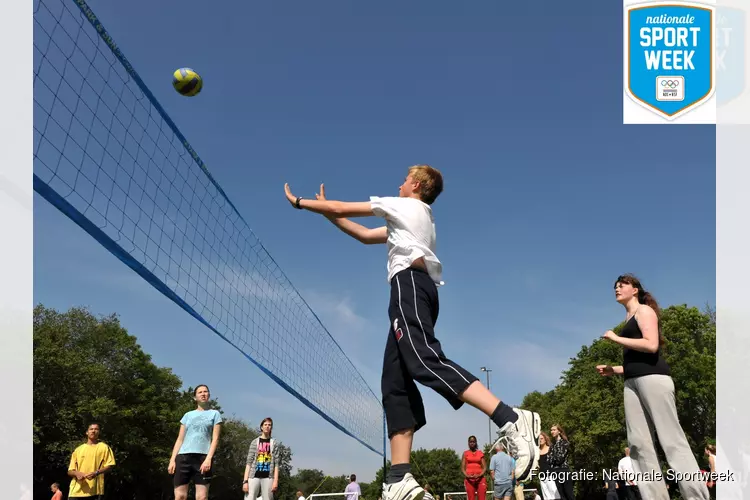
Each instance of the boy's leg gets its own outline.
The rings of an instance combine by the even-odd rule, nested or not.
[[[411,475],[409,463],[412,446],[413,433],[426,424],[423,402],[417,386],[405,368],[399,352],[395,330],[391,328],[386,344],[381,384],[383,403],[391,449],[391,465],[384,486],[384,500],[421,500],[425,492]]]
[[[388,434],[391,444],[391,464],[408,463],[411,451],[411,446],[413,433],[425,425],[426,421],[424,406],[418,388],[406,369],[399,353],[395,331],[391,329],[386,344],[381,382],[382,397],[387,426]]]
[[[460,396],[473,382],[478,382],[478,378],[445,357],[439,341],[435,338],[433,326],[436,320],[439,306],[436,287],[427,273],[408,269],[393,276],[391,290],[391,300],[389,311],[392,329],[403,367],[411,378],[441,394],[457,410],[464,404]]]
[[[516,474],[519,480],[527,479],[538,463],[538,438],[541,428],[538,414],[511,408],[503,403],[479,382],[478,378],[446,357],[442,351],[440,343],[435,337],[434,330],[439,305],[437,289],[427,273],[408,269],[393,277],[391,285],[391,303],[389,310],[392,326],[404,367],[413,379],[441,394],[457,410],[466,402],[482,411],[500,428],[502,438],[517,456]]]
[[[390,436],[391,460],[392,465],[407,464],[410,462],[410,454],[412,449],[414,429],[405,429],[407,430],[398,431]],[[404,471],[409,473],[409,470]]]

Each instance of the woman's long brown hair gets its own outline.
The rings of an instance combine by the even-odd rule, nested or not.
[[[655,312],[657,316],[659,337],[659,343],[660,347],[664,345],[665,341],[662,333],[661,324],[661,310],[654,296],[643,287],[639,279],[635,276],[631,274],[625,274],[618,277],[614,286],[616,287],[618,283],[631,285],[638,290],[638,303],[650,306]]]

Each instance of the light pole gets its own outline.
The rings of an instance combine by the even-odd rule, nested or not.
[[[490,389],[490,373],[492,370],[485,367],[481,367],[481,371],[486,373],[487,385],[488,392]],[[491,447],[492,443],[492,435],[491,433],[492,421],[490,416],[488,419],[488,436],[489,440],[488,443]]]

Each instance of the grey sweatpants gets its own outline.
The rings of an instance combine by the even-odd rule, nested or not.
[[[248,500],[257,500],[259,493],[263,500],[273,500],[273,494],[272,490],[273,478],[269,477],[270,478],[253,478],[249,480],[248,486],[249,491],[245,498]]]
[[[700,469],[679,422],[676,409],[674,384],[671,376],[661,375],[647,375],[626,380],[624,384],[624,406],[630,454],[636,474],[636,481],[643,500],[669,500],[669,496],[664,480],[656,481],[644,481],[644,474],[651,475],[662,472],[657,456],[655,446],[656,435],[663,450],[670,468],[674,474],[688,475],[678,483],[683,500],[709,500],[709,494],[706,484],[698,475]]]

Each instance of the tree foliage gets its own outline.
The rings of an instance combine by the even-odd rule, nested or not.
[[[120,324],[115,315],[98,320],[84,309],[73,309],[63,314],[39,305],[34,312],[34,395],[34,468],[35,492],[48,491],[49,483],[59,482],[65,491],[69,482],[66,473],[72,450],[84,441],[85,431],[91,420],[101,423],[102,439],[113,448],[117,464],[116,471],[106,476],[106,489],[122,492],[121,498],[154,498],[154,493],[163,490],[169,478],[153,472],[166,470],[176,434],[175,422],[179,421],[189,401],[181,391],[181,380],[168,369],[155,366],[150,358]]]
[[[433,492],[439,493],[463,491],[463,484],[464,478],[461,472],[461,459],[455,450],[444,448],[440,449],[418,449],[411,453],[412,473],[420,484],[429,484]]]
[[[98,319],[85,309],[75,308],[63,313],[37,305],[34,312],[34,466],[35,497],[47,500],[50,483],[58,482],[66,493],[70,481],[67,470],[72,450],[85,440],[85,431],[90,421],[98,421],[102,429],[101,439],[113,448],[117,465],[106,477],[105,490],[113,499],[168,499],[173,497],[172,477],[167,474],[168,463],[183,414],[195,408],[192,386],[181,391],[182,381],[168,369],[156,366],[114,315]],[[257,430],[240,419],[224,417],[221,440],[213,464],[215,477],[210,490],[211,499],[242,498],[242,481],[249,444],[258,434]],[[292,453],[290,448],[280,442],[280,498],[293,498],[291,479]],[[221,411],[218,401],[212,401],[213,407]]]
[[[316,469],[299,469],[296,474],[292,477],[290,482],[293,487],[292,494],[298,490],[303,492],[306,497],[314,493],[320,494],[331,493],[339,493],[343,492],[349,482],[348,477],[343,475],[337,476],[330,476],[325,474],[322,470]],[[367,498],[364,492],[366,484],[360,483],[361,488],[363,492],[363,497]]]

